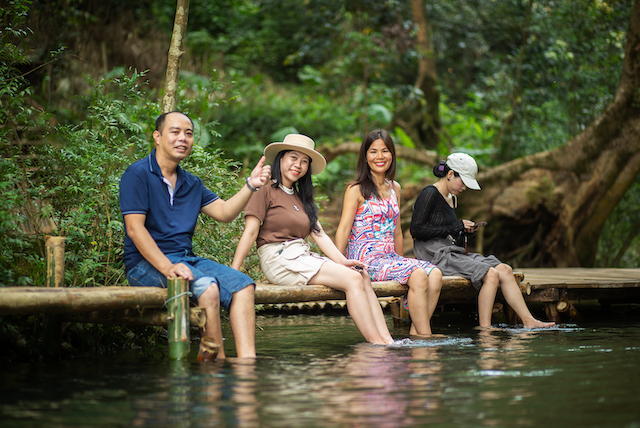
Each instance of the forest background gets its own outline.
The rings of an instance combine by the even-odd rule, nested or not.
[[[610,133],[598,132],[597,124],[618,99],[624,76],[637,6],[632,1],[436,0],[432,1],[230,0],[190,3],[177,108],[188,113],[196,122],[197,145],[185,168],[202,177],[212,190],[226,198],[240,188],[244,167],[255,164],[265,145],[295,131],[312,137],[330,161],[325,172],[314,178],[322,210],[321,219],[331,235],[338,222],[344,185],[354,177],[355,148],[370,129],[385,128],[392,133],[400,154],[397,180],[403,185],[402,222],[407,253],[412,252],[408,228],[413,200],[425,185],[433,183],[432,166],[453,150],[473,154],[480,166],[483,191],[461,195],[462,217],[490,221],[480,241],[471,244],[518,267],[563,266],[636,267],[640,251],[640,182],[637,172],[638,148],[619,139],[626,122],[637,119],[638,97],[637,85],[629,103]],[[153,123],[159,113],[176,0],[110,1],[85,0],[43,1],[4,1],[1,14],[0,89],[0,188],[0,286],[45,284],[44,235],[66,235],[65,284],[71,286],[126,284],[122,260],[123,225],[118,206],[118,181],[125,167],[151,151]],[[241,218],[227,226],[202,218],[194,241],[198,253],[229,265],[243,225]],[[568,200],[574,213],[592,212],[597,221],[582,223],[566,213]],[[572,199],[573,193],[608,206],[598,211]],[[593,133],[612,147],[579,145]],[[599,194],[580,191],[583,182],[600,182]],[[603,169],[625,178],[624,184],[599,177]],[[254,254],[245,267],[251,275],[260,278]],[[617,161],[597,156],[615,152]],[[606,200],[607,189],[619,196]],[[546,168],[520,169],[538,163]]]

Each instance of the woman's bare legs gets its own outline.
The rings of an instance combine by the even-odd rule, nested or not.
[[[478,305],[479,325],[482,327],[487,327],[491,326],[493,308],[497,291],[500,285],[500,278],[497,269],[491,267],[483,279],[483,283],[478,296]]]
[[[380,334],[377,327],[380,321],[376,322],[370,299],[365,290],[365,281],[362,275],[358,272],[345,266],[328,261],[323,264],[319,272],[309,280],[309,284],[321,284],[339,290],[344,291],[346,295],[347,305],[349,313],[361,333],[368,342],[375,344],[392,344],[393,340],[387,330],[388,337],[383,337],[384,333]],[[379,306],[377,298],[375,304]]]
[[[525,328],[531,328],[550,327],[556,324],[553,322],[543,322],[535,319],[529,310],[517,284],[511,267],[503,263],[495,267],[490,269],[483,279],[484,282],[479,294],[478,301],[480,327],[486,327],[491,325],[491,314],[498,286],[502,288],[502,293],[506,301],[510,306],[522,320]],[[485,292],[486,285],[490,285],[489,286]]]
[[[428,276],[424,269],[418,269],[413,272],[409,278],[408,284],[409,288],[407,299],[412,322],[410,330],[410,334],[427,335],[431,335],[430,321],[437,305],[442,285],[442,275],[439,269],[433,268]]]
[[[377,331],[385,341],[391,343],[393,339],[390,333],[380,304],[378,298],[373,289],[369,275],[366,273],[362,273],[365,289],[376,327]]]

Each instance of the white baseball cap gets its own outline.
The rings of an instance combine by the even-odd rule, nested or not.
[[[478,170],[477,164],[473,158],[467,154],[463,153],[453,153],[448,156],[446,163],[448,167],[459,174],[465,186],[470,189],[476,190],[480,190],[481,188],[476,179],[476,177]]]

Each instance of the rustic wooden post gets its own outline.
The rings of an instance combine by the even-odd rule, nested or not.
[[[47,287],[62,287],[64,280],[64,261],[65,237],[47,235],[45,238],[46,256],[47,264]]]
[[[403,299],[404,298],[400,297],[389,300],[389,305],[392,315],[394,328],[397,328],[407,324],[411,324],[410,316],[409,312],[404,308],[403,303]]]
[[[559,323],[561,322],[561,318],[558,312],[554,303],[545,303],[545,315],[546,313],[547,320],[557,322],[555,323]]]
[[[47,235],[45,238],[46,260],[46,286],[51,288],[62,287],[64,284],[64,259],[65,237]],[[45,315],[43,324],[44,328],[44,340],[47,352],[54,356],[58,356],[60,352],[61,334],[62,323],[60,314],[49,314]]]
[[[168,293],[167,298],[169,343],[169,359],[178,360],[188,359],[190,346],[189,301],[189,284],[188,280],[178,277],[167,277],[167,284]]]

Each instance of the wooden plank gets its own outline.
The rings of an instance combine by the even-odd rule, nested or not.
[[[640,269],[559,268],[536,268],[534,269],[521,269],[526,279],[530,293],[525,295],[525,301],[530,302],[556,302],[563,296],[572,300],[597,299],[604,300],[626,298],[632,300],[637,300],[637,292],[640,292]]]
[[[521,269],[527,281],[531,284],[532,288],[545,288],[570,285],[574,286],[591,284],[595,286],[602,287],[608,284],[618,284],[623,287],[640,287],[640,269],[621,269],[599,268],[533,268],[529,269]]]

